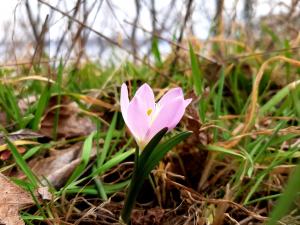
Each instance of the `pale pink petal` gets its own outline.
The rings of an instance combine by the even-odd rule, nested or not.
[[[183,115],[185,110],[184,101],[182,97],[178,97],[176,98],[171,100],[163,106],[159,113],[158,114],[157,118],[156,118],[146,134],[144,141],[145,144],[149,142],[160,130],[166,127],[169,127],[168,132],[172,130],[179,122],[181,119]]]
[[[121,95],[120,99],[121,111],[125,122],[127,125],[127,114],[129,103],[128,91],[127,87],[125,83],[123,83],[122,86],[121,91]]]
[[[183,95],[182,90],[181,88],[175,88],[169,91],[159,100],[158,104],[163,105],[167,104],[170,101],[178,97],[182,97],[183,99]]]
[[[188,99],[184,101],[185,108],[191,103],[192,99]]]
[[[148,84],[143,84],[137,91],[135,95],[135,96],[139,96],[142,100],[147,110],[146,111],[150,109],[153,111],[154,111],[155,105],[155,100],[154,95],[152,90],[149,86]]]
[[[147,114],[147,110],[144,104],[142,99],[138,96],[135,96],[131,102],[130,102],[127,113],[128,126],[133,135],[140,146],[140,142],[142,142],[149,128],[148,118]]]

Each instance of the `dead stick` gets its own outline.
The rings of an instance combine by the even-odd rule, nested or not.
[[[178,183],[172,181],[167,178],[164,179],[168,182],[168,183],[172,185],[183,189],[189,192],[196,197],[202,201],[204,201],[208,203],[216,204],[217,205],[221,203],[224,203],[232,205],[240,209],[246,213],[250,216],[261,221],[265,221],[269,219],[268,217],[264,217],[257,214],[246,209],[246,208],[239,204],[229,200],[219,199],[207,199],[204,197],[203,197],[198,193],[194,190],[190,188],[184,186]]]
[[[128,22],[130,21],[124,20],[125,23],[129,24],[134,27],[138,28],[156,37],[160,39],[168,42],[168,43],[178,47],[179,48],[180,48],[186,51],[189,51],[189,49],[185,47],[180,44],[174,42],[170,40],[164,38],[158,34],[155,33],[147,30],[144,28],[135,24]],[[211,62],[213,63],[217,63],[218,65],[218,62],[210,57],[202,55],[203,54],[196,53],[194,54],[202,58],[206,59]]]
[[[52,9],[59,12],[70,19],[71,20],[72,20],[92,31],[104,39],[115,45],[124,50],[130,54],[135,58],[145,64],[144,60],[143,60],[129,50],[125,48],[125,47],[121,45],[116,41],[110,38],[95,30],[91,27],[74,18],[66,13],[57,8],[42,0],[37,0],[40,2],[46,5]],[[177,83],[174,80],[162,73],[155,68],[149,64],[147,64],[150,68],[164,77],[173,83]]]

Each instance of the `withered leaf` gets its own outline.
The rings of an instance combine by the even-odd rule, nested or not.
[[[144,225],[151,224],[160,224],[163,217],[165,213],[165,211],[164,209],[156,208],[151,208],[153,209],[143,210],[134,209],[132,213],[131,218],[132,219],[134,224],[146,224]]]
[[[36,102],[36,97],[35,95],[31,95],[29,96],[25,99],[23,99],[19,100],[18,105],[18,106],[20,110],[22,115],[27,111],[29,107],[27,106],[30,104],[32,104]]]
[[[52,196],[50,192],[49,193],[49,188],[47,187],[39,187],[37,190],[38,195],[44,200],[46,200],[50,201],[52,198]]]
[[[198,105],[201,97],[201,95],[197,95],[194,90],[190,90],[189,92],[184,95],[184,99],[190,99],[191,97],[192,101],[190,104],[190,105],[194,105],[194,106]]]
[[[44,137],[44,135],[40,133],[33,131],[29,129],[23,129],[16,132],[11,133],[6,135],[11,142],[13,142],[26,139],[32,139]],[[6,141],[4,136],[3,133],[0,133],[0,145],[6,144]]]
[[[184,115],[183,119],[185,122],[187,129],[193,132],[190,136],[190,139],[194,141],[192,142],[199,143],[200,135],[200,131],[199,131],[202,126],[202,122],[200,117],[199,114],[198,110],[193,107],[189,106],[186,109],[185,115]],[[202,140],[203,139],[203,135],[201,135]],[[204,139],[204,144],[206,144],[205,141]]]
[[[57,189],[58,189],[65,185],[81,161],[82,147],[84,143],[80,142],[67,149],[61,150],[54,150],[50,151],[50,157],[46,158],[35,158],[28,162],[28,165],[32,170],[37,177],[43,180],[42,175],[46,177],[49,182]],[[16,178],[21,179],[27,179],[23,171],[20,171],[12,176]],[[91,158],[95,157],[96,153],[96,147],[92,147]],[[48,184],[45,181],[42,182],[46,185]]]
[[[201,96],[195,94],[194,90],[190,90],[185,96],[185,99],[191,98],[193,99],[191,103],[186,109],[185,114],[183,118],[184,123],[185,122],[187,129],[193,132],[190,136],[189,138],[195,143],[200,143],[204,145],[204,146],[209,145],[207,144],[211,142],[211,134],[207,131],[209,130],[200,131],[201,128],[203,124],[199,114],[198,106]],[[210,91],[209,88],[205,90],[203,94],[203,97],[206,98]]]
[[[0,224],[11,225],[20,225],[25,224],[24,222],[18,214],[18,210],[19,206],[29,204],[35,204],[35,203],[30,193],[26,191],[2,174],[0,172]],[[42,199],[39,195],[35,194],[39,202],[42,203]]]
[[[4,128],[7,124],[7,117],[6,112],[0,112],[0,123]]]
[[[194,90],[192,90],[188,91],[188,93],[184,95],[184,99],[188,99],[192,98],[192,102],[189,104],[195,106],[195,108],[198,108],[199,104],[199,102],[201,98],[203,96],[203,98],[204,102],[210,93],[210,87],[206,87],[203,91],[203,95],[201,96],[201,95],[196,94]]]
[[[63,139],[72,138],[89,135],[93,131],[96,129],[96,124],[92,122],[92,120],[88,116],[82,117],[78,117],[78,113],[76,111],[73,107],[61,107],[59,113],[59,118],[57,132],[57,139]],[[55,121],[56,109],[54,109],[49,112],[41,123],[41,127],[40,127],[39,131],[47,137],[53,138],[53,134],[54,126]],[[47,106],[45,109],[44,113],[48,112],[53,106],[57,105],[57,96],[53,96],[55,97],[51,97]],[[70,101],[70,97],[66,96],[61,96],[61,105],[70,105],[74,104]]]
[[[62,138],[66,139],[68,138],[72,138],[84,136],[88,135],[97,128],[96,127],[96,126],[89,117],[77,117],[77,115],[71,114],[71,115],[64,116],[66,115],[60,115],[59,118],[57,132],[57,138],[61,139]],[[55,119],[55,115],[49,113],[46,118],[42,121],[40,130],[38,131],[46,136],[46,137],[53,138],[54,123]]]

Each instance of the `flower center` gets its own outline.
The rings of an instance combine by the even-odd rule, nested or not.
[[[147,114],[149,117],[152,112],[152,109],[148,109],[150,110],[147,110]]]
[[[156,104],[155,105],[155,109],[156,107],[155,112],[153,116],[152,121],[151,121],[149,126],[151,126],[154,121],[158,115],[158,114],[162,108],[163,106],[164,105]],[[147,113],[149,111],[148,109]]]

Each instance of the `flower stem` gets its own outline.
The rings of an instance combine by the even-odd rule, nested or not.
[[[125,199],[125,203],[124,206],[120,219],[120,221],[126,224],[128,224],[129,223],[131,214],[136,201],[137,195],[138,197],[139,190],[135,190],[135,189],[130,187]]]
[[[138,175],[138,170],[139,152],[139,148],[137,147],[135,151],[135,157],[134,168],[131,181],[129,188],[129,189],[126,195],[125,202],[121,216],[119,219],[122,223],[128,224],[130,220],[130,218],[133,208],[135,204],[136,199],[138,195],[139,191],[140,188],[137,188],[136,185],[133,184],[137,183],[134,181],[137,179]]]

